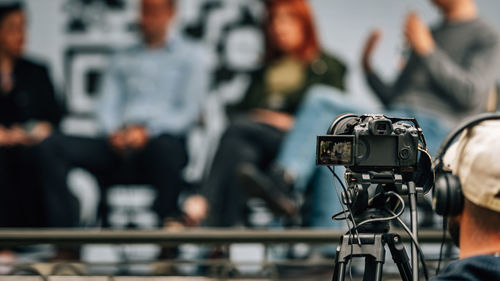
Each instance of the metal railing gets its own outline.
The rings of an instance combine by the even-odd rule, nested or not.
[[[300,243],[323,244],[338,243],[344,231],[308,229],[255,230],[251,229],[224,229],[202,228],[192,228],[194,229],[172,230],[120,230],[98,229],[0,229],[0,246],[11,246],[41,244],[66,245],[101,244],[142,244],[146,243],[164,245],[176,245],[188,243],[201,244],[219,244],[252,243],[273,244]],[[418,236],[420,243],[440,243],[442,238],[442,230],[420,230]],[[406,243],[411,239],[405,232],[398,230],[393,232],[400,235]]]
[[[263,255],[263,259],[256,264],[263,269],[258,277],[270,280],[282,280],[278,268],[289,267],[319,267],[326,268],[329,275],[334,262],[329,257],[314,261],[296,260],[269,260],[267,254],[271,245],[304,243],[309,244],[327,244],[334,245],[338,243],[344,231],[308,229],[272,229],[266,230],[240,229],[189,228],[178,230],[122,230],[100,229],[0,229],[0,247],[43,244],[50,244],[58,246],[78,246],[88,244],[155,244],[163,246],[175,246],[185,244],[216,245],[227,250],[230,245],[242,243],[256,243],[264,245],[266,254]],[[143,261],[148,264],[159,263],[170,266],[191,265],[204,266],[211,269],[212,273],[207,275],[216,278],[202,280],[227,280],[238,266],[230,256],[226,255],[218,258],[206,259],[182,260],[178,259],[168,260]],[[80,261],[66,261],[53,265],[53,270],[45,272],[37,270],[36,263],[20,264],[15,264],[15,274],[24,273],[37,275],[44,280],[52,280],[49,276],[58,275],[61,269],[69,270],[76,275],[89,275],[84,271],[79,271],[73,262],[87,268],[97,265]],[[418,235],[420,244],[441,243],[442,231],[434,230],[421,230]],[[125,268],[138,263],[135,261],[131,263],[125,262],[107,264],[116,267]],[[409,237],[405,232],[395,231],[406,242],[411,242]],[[7,276],[0,276],[0,280],[17,280],[15,279],[3,279]],[[119,280],[119,276],[115,279],[105,279],[109,280]],[[446,241],[450,241],[449,236]]]

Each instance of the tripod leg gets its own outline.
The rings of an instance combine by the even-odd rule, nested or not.
[[[342,251],[343,240],[343,237],[341,237],[341,241],[336,250],[336,255],[334,267],[334,271],[332,280],[335,281],[343,281],[345,276],[345,272],[346,262],[344,258],[342,258],[342,261],[338,261]]]
[[[418,232],[417,234],[418,229],[417,224],[418,224],[417,211],[417,194],[416,187],[414,182],[410,181],[408,184],[409,190],[410,209],[411,215],[411,228],[412,232],[416,239],[418,238]],[[418,259],[419,255],[415,243],[411,244],[412,268],[412,280],[417,281],[419,280]]]
[[[365,259],[365,270],[363,278],[363,281],[382,281],[383,261],[378,261],[373,257],[367,256]]]
[[[394,261],[397,266],[403,281],[408,281],[412,280],[412,271],[406,251],[399,235],[395,234],[386,234],[385,239],[386,243],[387,243]]]
[[[343,281],[345,277],[346,262],[337,262],[335,265],[334,273],[332,281]]]
[[[341,239],[341,243],[337,250],[337,254],[333,280],[336,281],[344,281],[347,263],[354,257],[365,257],[365,271],[363,280],[368,281],[380,281],[382,278],[382,271],[385,258],[385,252],[384,245],[385,241],[382,234],[376,234],[370,233],[368,234],[362,234],[358,236],[358,240],[361,244],[357,244],[356,241],[351,241],[350,236],[344,235]]]

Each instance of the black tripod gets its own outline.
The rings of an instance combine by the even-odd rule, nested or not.
[[[389,221],[379,221],[375,222],[376,218],[383,218],[380,205],[378,208],[373,208],[365,209],[357,218],[351,217],[353,221],[367,219],[373,221],[367,224],[362,228],[353,227],[348,233],[342,236],[336,252],[336,256],[333,281],[344,281],[347,264],[353,257],[361,257],[365,258],[365,270],[363,278],[364,281],[378,281],[382,280],[383,265],[385,261],[385,246],[387,243],[393,259],[399,270],[402,280],[407,281],[414,280],[418,280],[418,256],[415,242],[412,246],[412,265],[411,265],[400,236],[389,232]],[[383,178],[374,181],[373,177],[361,175],[361,184],[356,187],[362,187],[344,196],[346,201],[350,201],[352,206],[352,197],[367,197],[362,195],[367,189],[370,183],[391,183],[400,191],[409,195],[411,212],[412,232],[416,236],[417,230],[416,197],[417,189],[414,183],[410,181],[407,185],[402,185],[402,177],[398,175],[393,176],[393,178],[386,182]],[[378,201],[382,202],[386,202],[384,195],[381,195]],[[357,175],[351,172],[348,177],[354,178]]]
[[[337,250],[334,273],[333,277],[333,281],[344,280],[348,261],[354,257],[365,257],[365,269],[363,281],[380,281],[382,277],[383,267],[385,260],[385,243],[389,248],[393,259],[397,266],[403,281],[410,281],[412,278],[412,271],[409,263],[409,259],[404,248],[404,246],[399,235],[390,233],[362,233],[358,235],[342,235],[341,242]]]

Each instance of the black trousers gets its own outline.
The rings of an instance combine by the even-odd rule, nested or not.
[[[222,137],[217,151],[212,164],[210,172],[202,187],[201,193],[206,197],[210,205],[209,216],[206,223],[208,226],[219,227],[228,227],[244,221],[244,212],[246,204],[246,195],[244,191],[238,183],[236,172],[239,165],[243,163],[252,163],[263,169],[267,168],[274,158],[285,134],[285,132],[264,124],[254,122],[248,119],[242,119],[231,124]]]
[[[163,135],[150,139],[143,149],[125,154],[119,154],[112,149],[107,139],[102,139],[68,136],[58,134],[52,136],[41,144],[39,165],[41,170],[44,197],[49,225],[53,227],[72,227],[78,224],[79,214],[66,183],[68,171],[72,168],[77,167],[84,168],[95,175],[103,188],[110,184],[135,183],[151,184],[157,188],[157,195],[154,206],[160,220],[169,216],[174,216],[179,213],[177,201],[180,192],[185,185],[181,172],[187,162],[187,155],[184,138]]]
[[[46,222],[41,198],[42,194],[38,170],[36,166],[38,146],[17,146],[15,147],[0,147],[0,227],[41,227],[46,226]]]

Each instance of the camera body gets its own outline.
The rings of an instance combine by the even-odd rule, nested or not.
[[[415,121],[414,119],[395,118],[389,118],[380,114],[366,114],[346,117],[342,115],[338,116],[332,125],[335,124],[328,133],[331,135],[318,136],[317,141],[317,150],[316,157],[318,165],[342,165],[355,172],[393,170],[403,172],[414,172],[417,166],[418,154],[418,146],[421,132],[419,128],[414,126],[409,123]]]

